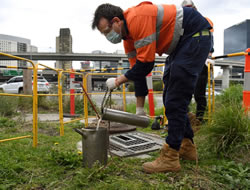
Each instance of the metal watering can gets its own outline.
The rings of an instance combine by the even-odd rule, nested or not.
[[[96,161],[98,161],[103,165],[107,165],[108,155],[109,139],[109,135],[107,130],[108,129],[100,127],[97,131],[96,127],[92,127],[88,128],[84,128],[80,129],[75,128],[74,130],[81,135],[82,135],[82,144],[83,166],[91,168]]]

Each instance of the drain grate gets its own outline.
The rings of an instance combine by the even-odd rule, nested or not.
[[[112,154],[122,157],[134,156],[150,152],[157,150],[159,150],[164,142],[164,139],[163,139],[159,137],[152,136],[152,135],[140,132],[128,132],[130,133],[126,133],[111,135],[110,138],[110,150],[111,154]]]

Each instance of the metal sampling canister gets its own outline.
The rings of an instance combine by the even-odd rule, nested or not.
[[[142,127],[144,127],[144,128],[148,126],[150,121],[149,117],[145,116],[141,116],[126,112],[112,109],[106,108],[105,107],[102,111],[102,119],[126,124],[131,125]]]
[[[100,164],[105,165],[107,164],[108,156],[109,139],[109,135],[107,129],[108,128],[103,128],[101,127],[97,130],[94,126],[90,128],[74,129],[75,131],[81,135],[82,135],[82,142],[83,162],[83,166],[91,168],[93,165],[97,160]]]

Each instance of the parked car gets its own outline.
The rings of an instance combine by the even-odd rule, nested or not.
[[[4,92],[5,93],[12,93],[14,94],[23,93],[23,76],[15,76],[10,79],[5,83],[1,85],[0,86],[0,90]],[[43,77],[42,76],[38,76],[37,83],[37,91],[40,92],[48,93],[49,91],[49,84],[47,80]],[[33,82],[32,80],[32,84],[33,86]]]
[[[214,96],[221,95],[221,92],[220,92],[216,90],[214,90]],[[208,96],[208,88],[206,91],[206,96]],[[212,95],[212,88],[211,90],[211,97]]]

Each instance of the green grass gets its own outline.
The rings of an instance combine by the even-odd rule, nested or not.
[[[136,106],[135,102],[131,102],[131,103],[126,105],[126,111],[134,114],[136,113]],[[163,109],[163,105],[162,107],[156,108],[155,109],[155,116],[163,115],[164,114]],[[149,115],[149,105],[148,101],[146,101],[144,107],[145,112]],[[157,106],[157,102],[155,101],[154,100],[154,104],[155,108]]]
[[[92,169],[82,167],[82,155],[79,155],[76,145],[82,137],[72,129],[76,127],[83,127],[83,124],[77,123],[65,125],[65,136],[59,137],[59,123],[38,123],[38,148],[32,148],[32,139],[24,139],[5,142],[0,144],[0,190],[4,189],[40,189],[98,189],[105,190],[156,189],[237,189],[248,189],[250,185],[250,163],[249,138],[249,119],[245,117],[238,103],[242,101],[235,100],[241,94],[236,90],[223,97],[223,100],[217,100],[216,113],[212,118],[211,125],[203,125],[201,130],[195,134],[195,142],[198,147],[199,162],[197,166],[195,162],[181,160],[181,172],[174,173],[145,174],[142,170],[142,164],[147,161],[151,161],[159,156],[159,151],[150,153],[151,157],[146,159],[134,158],[121,158],[113,156],[109,158],[107,166],[103,166],[96,164]],[[5,117],[0,117],[0,139],[10,138],[19,136],[32,135],[32,123],[25,123],[20,115],[16,120]],[[166,132],[162,130],[156,131],[152,131],[150,127],[143,129],[137,129],[144,132],[157,134],[161,136],[165,136]],[[135,105],[131,104],[127,108],[129,112],[135,113]],[[233,105],[225,103],[230,101],[235,103]],[[224,101],[223,105],[220,101]],[[231,96],[233,92],[235,95]]]
[[[225,158],[218,159],[216,154],[209,152],[201,145],[198,149],[200,160],[197,168],[195,162],[181,161],[182,168],[181,172],[175,173],[145,174],[142,170],[141,166],[144,162],[153,160],[159,155],[158,151],[149,154],[153,157],[147,159],[110,157],[106,167],[97,164],[91,169],[82,167],[82,155],[78,155],[78,151],[76,148],[76,143],[81,140],[81,136],[72,130],[75,127],[82,127],[81,123],[70,124],[65,126],[65,136],[59,137],[59,128],[58,124],[52,123],[39,123],[38,148],[32,148],[32,139],[25,139],[6,142],[0,144],[0,189],[108,189],[205,189],[234,189],[238,187],[244,188],[248,187],[250,178],[249,173],[249,158],[245,165],[240,162],[234,162]],[[10,124],[14,121],[4,121],[10,123],[4,130],[1,126],[1,132],[0,139],[17,136],[31,134],[31,124],[29,125],[22,123]],[[197,135],[195,141],[199,144],[204,143],[203,135]],[[148,127],[145,132],[152,132]],[[10,132],[9,128],[16,129]]]

